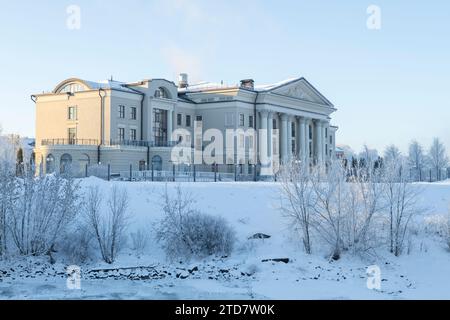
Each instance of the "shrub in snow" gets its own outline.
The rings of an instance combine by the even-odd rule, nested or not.
[[[149,238],[147,232],[142,229],[140,229],[135,232],[132,232],[130,235],[132,242],[132,250],[134,250],[135,251],[137,255],[139,255],[143,254],[147,246]]]
[[[160,222],[156,225],[156,238],[162,245],[168,258],[172,260],[177,259],[181,259],[200,258],[212,255],[229,255],[233,248],[235,241],[235,233],[226,220],[220,217],[210,215],[199,212],[193,208],[194,201],[190,195],[183,193],[178,185],[174,198],[169,195],[167,189],[163,197],[163,206],[164,216]]]
[[[61,251],[67,258],[71,264],[80,264],[85,262],[93,257],[92,246],[92,242],[93,238],[92,234],[87,226],[83,225],[79,225],[72,231],[67,232],[65,236],[62,241]]]
[[[17,179],[15,177],[13,171],[9,165],[4,161],[0,160],[0,257],[6,253],[7,217],[11,209],[14,202],[18,197]]]
[[[413,187],[409,177],[409,173],[405,164],[400,160],[395,162],[387,163],[384,169],[383,177],[384,189],[384,198],[386,203],[385,210],[389,226],[389,246],[390,250],[395,256],[399,256],[402,252],[404,248],[404,243],[408,233],[410,224],[412,219],[420,210],[417,206],[417,201],[421,191],[417,186]]]
[[[103,204],[102,195],[98,187],[91,187],[89,190],[85,200],[85,209],[87,221],[90,230],[97,242],[102,257],[105,262],[110,264],[114,262],[120,249],[121,249],[125,235],[124,234],[128,224],[128,217],[127,213],[128,203],[128,196],[125,189],[120,189],[114,186],[107,201],[107,207],[104,211]]]
[[[69,224],[78,213],[79,193],[78,195],[79,185],[75,180],[69,177],[62,177],[58,175],[53,175],[36,178],[32,174],[21,179],[17,179],[17,190],[18,196],[11,205],[7,220],[7,224],[13,241],[21,255],[34,255],[51,254],[57,242]]]
[[[309,166],[301,162],[295,161],[293,160],[283,166],[280,174],[282,202],[282,211],[284,215],[289,221],[291,226],[301,231],[300,232],[304,249],[309,255],[312,251],[311,235],[312,231],[312,219],[314,203],[314,191],[311,185],[311,178]]]

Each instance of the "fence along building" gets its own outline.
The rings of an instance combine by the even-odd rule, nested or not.
[[[64,172],[70,169],[75,176],[83,176],[87,167],[109,165],[113,173],[128,171],[131,165],[136,170],[152,169],[158,171],[172,171],[173,162],[172,148],[180,142],[192,146],[192,153],[189,157],[194,160],[194,151],[207,152],[209,143],[215,139],[197,134],[199,129],[204,135],[210,129],[217,129],[225,138],[229,129],[236,130],[235,144],[232,148],[244,147],[248,160],[243,160],[229,155],[226,144],[212,152],[217,162],[227,164],[219,167],[220,171],[233,172],[233,163],[250,172],[255,164],[260,163],[261,153],[268,157],[270,164],[276,164],[297,157],[312,164],[325,163],[334,156],[336,127],[330,124],[330,115],[336,111],[335,107],[304,78],[290,79],[276,84],[255,86],[253,79],[242,80],[239,85],[231,86],[212,83],[189,85],[187,75],[181,73],[178,85],[165,79],[150,79],[132,83],[127,83],[111,80],[95,82],[74,78],[64,80],[50,93],[31,95],[36,105],[36,170],[41,173]],[[262,136],[249,134],[253,129],[268,132]],[[190,170],[188,165],[183,169],[178,165],[176,170]]]

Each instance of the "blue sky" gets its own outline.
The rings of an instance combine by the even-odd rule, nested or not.
[[[362,0],[336,1],[327,0],[289,1],[248,0],[244,1],[149,0],[108,1],[92,0],[53,1],[43,0],[38,1],[2,1],[0,13],[1,46],[0,55],[0,88],[1,92],[0,121],[5,131],[34,136],[34,106],[29,96],[33,93],[51,90],[61,80],[73,76],[91,80],[103,80],[113,75],[116,80],[131,81],[153,77],[175,79],[178,72],[188,72],[192,80],[222,81],[232,84],[249,77],[254,78],[257,84],[270,83],[297,76],[304,76],[338,107],[338,111],[333,117],[333,123],[339,126],[337,141],[358,150],[365,143],[382,151],[387,144],[395,143],[405,152],[412,137],[428,146],[434,136],[440,136],[450,150],[450,40],[450,1]],[[381,8],[381,30],[369,30],[366,25],[368,6],[373,4]],[[66,10],[69,5],[78,5],[81,10],[81,30],[70,30],[66,24],[68,17]]]

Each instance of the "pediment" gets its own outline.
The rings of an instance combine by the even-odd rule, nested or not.
[[[276,94],[306,101],[321,104],[327,105],[332,107],[333,105],[318,91],[317,91],[306,79],[302,78],[297,80],[290,83],[285,84],[271,90],[271,92]]]

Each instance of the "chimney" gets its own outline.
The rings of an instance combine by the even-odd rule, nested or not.
[[[252,90],[254,89],[254,80],[252,79],[245,79],[240,81],[240,87]]]
[[[178,84],[179,88],[187,88],[188,86],[188,74],[184,73],[180,73],[178,80]]]

